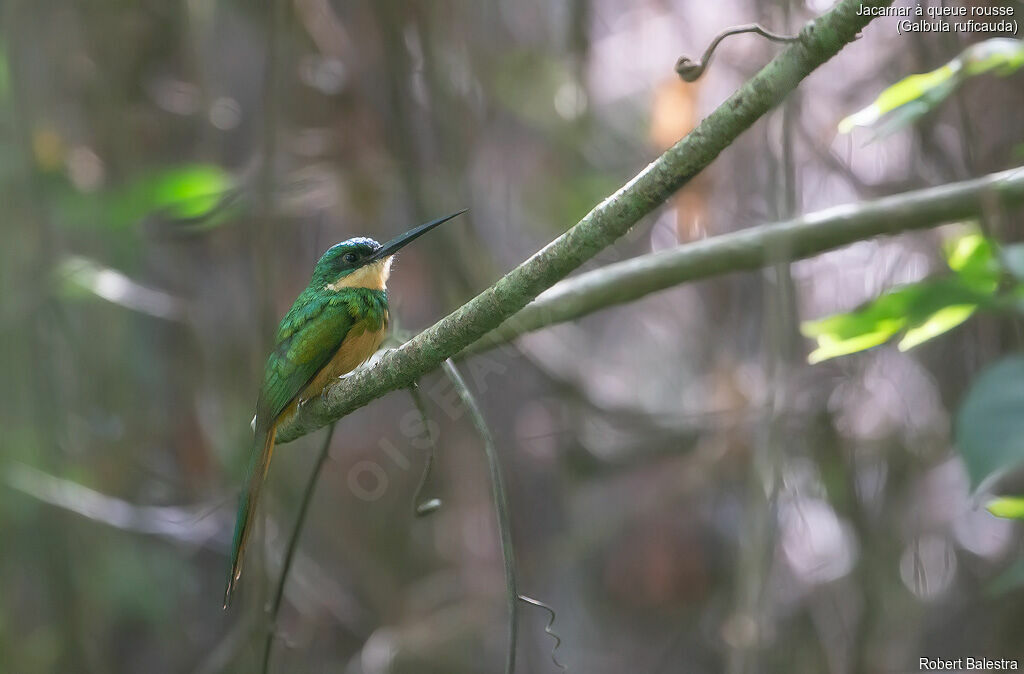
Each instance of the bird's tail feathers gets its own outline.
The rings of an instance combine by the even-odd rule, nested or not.
[[[276,424],[265,431],[257,430],[252,450],[246,486],[240,498],[233,539],[229,576],[226,584],[223,607],[225,610],[229,607],[231,598],[240,578],[244,554],[253,525],[259,494],[265,478],[273,452],[276,436]]]

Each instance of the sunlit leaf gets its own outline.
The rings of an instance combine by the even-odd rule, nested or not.
[[[954,59],[940,68],[927,73],[911,75],[885,89],[872,104],[845,118],[838,125],[839,133],[847,134],[857,127],[874,128],[873,138],[885,136],[909,124],[936,107],[950,95],[966,78],[989,72],[999,76],[1009,75],[1024,66],[1024,41],[1006,38],[994,38],[970,46]]]
[[[946,65],[932,72],[910,76],[885,89],[871,105],[841,120],[838,126],[839,133],[847,134],[856,127],[872,127],[886,115],[900,108],[913,103],[924,104],[915,107],[912,114],[905,113],[900,127],[928,111],[931,106],[944,98],[956,87],[956,77],[959,69]]]
[[[139,177],[123,185],[104,192],[86,194],[68,189],[56,201],[61,211],[61,221],[81,226],[123,229],[136,226],[148,218],[155,217],[170,220],[204,221],[207,226],[218,224],[231,214],[222,207],[238,190],[234,177],[216,165],[195,164],[166,169],[156,173]]]
[[[991,71],[1000,76],[1008,76],[1024,66],[1024,41],[1011,38],[993,38],[973,45],[964,50],[959,58],[963,61],[966,74],[971,76]]]
[[[980,291],[958,276],[953,276],[909,285],[889,291],[873,301],[851,312],[837,314],[813,321],[804,322],[801,326],[801,333],[816,340],[817,347],[808,357],[809,363],[816,363],[839,356],[851,354],[877,346],[900,334],[905,334],[899,346],[904,350],[914,347],[957,326],[964,321],[981,305],[990,302],[991,291]]]
[[[973,488],[982,487],[1007,472],[1024,465],[1024,356],[1010,356],[999,361],[976,377],[957,414],[956,423],[956,443],[964,460]]]
[[[945,248],[947,263],[964,284],[975,290],[985,293],[994,292],[998,286],[1002,271],[1000,263],[995,254],[995,248],[990,240],[979,233],[970,233],[954,239],[948,243]]]
[[[922,323],[907,330],[898,344],[898,348],[902,351],[906,351],[919,345],[952,329],[964,322],[978,309],[977,305],[969,304],[967,305],[952,305],[938,310],[930,316]]]
[[[966,321],[982,306],[995,306],[995,295],[1003,272],[992,243],[980,233],[971,232],[948,241],[944,246],[945,258],[954,276],[927,280],[888,291],[875,300],[853,311],[803,323],[801,329],[803,334],[816,340],[818,346],[808,357],[809,362],[814,363],[872,348],[902,334],[897,348],[906,351],[947,332]]]
[[[970,233],[949,240],[944,248],[947,263],[952,270],[961,273],[986,268],[993,258],[992,247],[988,239],[979,233]]]
[[[234,185],[232,177],[217,166],[201,164],[169,169],[131,184],[116,195],[112,207],[116,220],[126,224],[134,223],[151,214],[158,214],[171,218],[189,219],[202,217],[214,209],[222,198]]]
[[[816,339],[817,347],[808,357],[809,363],[816,363],[832,358],[865,350],[884,343],[899,333],[907,325],[907,316],[915,289],[910,287],[890,292],[871,303],[853,312],[836,314],[814,321],[803,322],[800,330],[805,336]]]
[[[833,358],[862,351],[885,343],[898,333],[903,324],[895,324],[895,327],[883,327],[873,331],[868,331],[848,338],[839,338],[827,333],[817,337],[817,348],[808,355],[808,363],[815,364]]]
[[[998,517],[1010,519],[1024,519],[1024,497],[999,497],[991,501],[986,505],[986,509],[992,514]]]

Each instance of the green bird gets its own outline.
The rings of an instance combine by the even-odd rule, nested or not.
[[[275,337],[275,348],[268,358],[256,406],[254,437],[248,469],[246,487],[241,495],[234,533],[229,573],[224,596],[224,609],[228,607],[240,577],[243,557],[251,531],[260,490],[265,479],[274,448],[277,428],[295,413],[301,403],[319,395],[328,384],[359,366],[377,350],[384,338],[389,319],[386,285],[395,253],[404,246],[433,228],[461,214],[464,210],[419,226],[382,245],[368,237],[351,238],[329,248],[315,266],[310,284],[298,297],[280,324]]]

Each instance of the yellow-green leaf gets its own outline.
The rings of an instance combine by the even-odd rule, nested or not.
[[[843,119],[838,125],[839,133],[848,134],[856,127],[875,128],[875,137],[886,135],[912,122],[937,106],[951,94],[964,79],[988,72],[1001,76],[1009,75],[1024,66],[1024,41],[1007,38],[993,38],[970,46],[948,63],[930,72],[908,76],[885,89],[870,105]]]
[[[1024,66],[1024,41],[1011,38],[993,38],[968,47],[958,58],[963,62],[966,74],[971,76],[994,70],[996,75],[1007,76]]]
[[[1010,519],[1024,519],[1024,497],[1000,497],[992,500],[986,505],[986,509],[992,514],[998,517]]]
[[[894,289],[852,312],[837,314],[813,321],[804,322],[801,326],[802,334],[816,340],[816,348],[808,357],[809,362],[815,363],[877,346],[904,332],[898,347],[904,350],[912,348],[961,324],[979,307],[991,303],[995,285],[981,288],[978,281],[958,275],[928,280]]]
[[[899,350],[906,351],[950,330],[967,320],[978,309],[976,304],[947,306],[935,312],[922,323],[907,330],[898,344]]]

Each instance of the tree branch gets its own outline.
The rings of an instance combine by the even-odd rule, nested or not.
[[[893,0],[844,0],[802,30],[798,41],[782,52],[716,109],[691,132],[583,218],[580,222],[500,279],[489,288],[405,344],[381,358],[377,364],[338,382],[303,407],[278,433],[278,443],[291,441],[346,415],[393,390],[403,388],[439,366],[447,358],[469,346],[622,235],[696,175],[760,117],[780,102],[800,81],[856,37],[873,16],[858,10],[891,5]]]
[[[860,204],[838,206],[782,222],[758,226],[615,263],[558,283],[496,329],[463,351],[460,357],[485,351],[531,331],[574,319],[608,307],[633,301],[647,295],[692,280],[759,268],[778,260],[780,253],[790,260],[807,258],[870,237],[932,227],[966,218],[980,216],[987,208],[1024,203],[1024,166],[966,181],[891,196]]]

